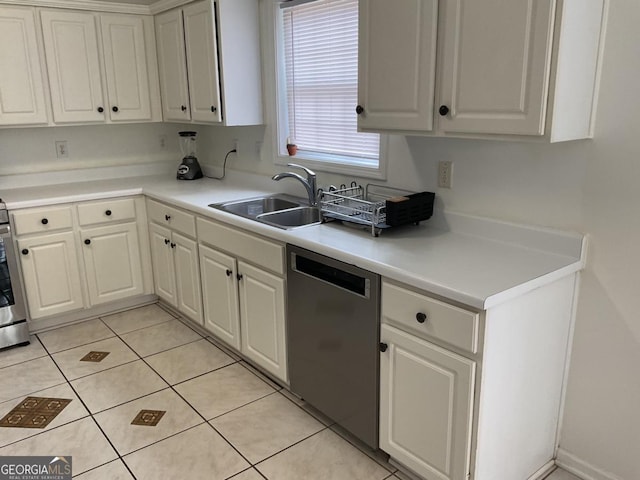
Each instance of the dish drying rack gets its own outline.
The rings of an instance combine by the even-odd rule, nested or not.
[[[329,219],[345,221],[369,227],[372,235],[376,238],[383,230],[394,226],[387,223],[387,200],[397,197],[402,197],[416,194],[410,191],[374,184],[367,184],[365,188],[352,181],[349,187],[343,184],[339,189],[331,189],[327,191],[319,190],[319,203],[323,218],[323,222]],[[420,223],[418,220],[408,223]]]

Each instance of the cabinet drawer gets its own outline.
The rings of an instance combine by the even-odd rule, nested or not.
[[[478,350],[479,322],[479,314],[465,310],[383,281],[382,288],[382,322],[395,324],[422,337],[431,337],[476,354]]]
[[[78,204],[78,210],[79,222],[81,226],[85,226],[106,223],[130,220],[134,220],[136,216],[134,200],[130,198],[125,199],[112,199],[103,201],[89,202]]]
[[[39,233],[72,228],[73,224],[72,215],[72,207],[68,205],[64,206],[37,208],[12,212],[15,232],[16,235],[23,235],[33,233]]]
[[[223,250],[257,265],[261,266],[279,274],[284,274],[284,246],[223,225],[199,218],[197,220],[199,241],[206,243],[216,248]]]
[[[191,214],[178,209],[149,199],[147,203],[148,216],[149,220],[161,225],[163,225],[194,238],[196,237],[196,232],[195,217]]]

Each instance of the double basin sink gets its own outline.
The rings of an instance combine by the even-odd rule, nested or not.
[[[321,216],[319,208],[308,206],[302,201],[295,198],[280,194],[266,196],[214,204],[210,204],[209,207],[237,215],[280,228],[289,229],[312,225],[321,223]]]

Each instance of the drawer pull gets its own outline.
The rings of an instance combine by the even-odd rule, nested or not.
[[[380,343],[379,347],[381,352],[386,352],[388,348],[388,344],[384,343]]]
[[[106,216],[110,216],[112,215],[112,211],[110,210],[106,210],[105,213]]]
[[[21,253],[24,255],[28,255],[29,251],[28,249],[22,249]]]
[[[85,239],[84,242],[85,245],[89,245],[91,244],[91,240],[89,239]]]
[[[229,278],[233,273],[232,270],[228,269],[226,270],[226,274]]]
[[[416,319],[418,323],[422,323],[421,324],[426,322],[427,318],[426,314],[421,312],[418,312],[416,315]]]
[[[165,220],[168,221],[171,219],[171,216],[166,214],[165,216]]]
[[[41,221],[41,222],[43,225],[47,225],[49,221],[48,220],[47,218],[43,218]]]

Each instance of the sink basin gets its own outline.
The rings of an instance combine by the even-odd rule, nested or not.
[[[299,207],[301,203],[277,196],[269,196],[265,197],[256,198],[208,205],[211,207],[239,215],[245,217],[254,219],[260,215],[267,213],[272,212]]]
[[[210,207],[247,218],[258,221],[262,223],[281,228],[288,229],[321,223],[321,217],[320,210],[315,207],[304,206],[304,201],[283,195],[271,195],[269,196],[247,199],[208,205]]]
[[[317,207],[302,206],[285,210],[263,214],[257,217],[258,221],[283,228],[292,228],[321,223],[321,216],[320,211]]]

